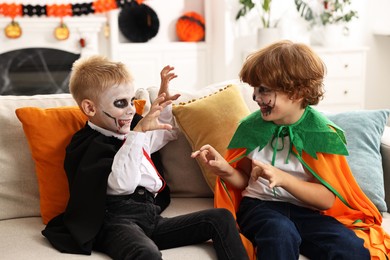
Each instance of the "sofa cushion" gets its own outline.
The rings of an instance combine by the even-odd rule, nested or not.
[[[66,260],[68,259],[79,260],[112,259],[105,254],[95,251],[93,251],[91,256],[61,253],[52,247],[47,239],[40,234],[44,227],[40,217],[30,217],[28,218],[20,218],[0,221],[0,245],[1,259],[19,259],[40,260],[45,259]],[[163,259],[217,259],[212,243],[209,241],[204,243],[170,249],[162,250]],[[171,217],[214,207],[212,198],[173,198],[169,207],[161,214],[165,217]]]
[[[180,132],[177,140],[172,141],[165,145],[160,151],[161,159],[164,170],[164,176],[170,188],[172,198],[173,197],[187,197],[192,198],[199,197],[204,198],[209,197],[213,197],[213,193],[207,184],[195,159],[190,158],[192,151],[191,147],[184,134]]]
[[[3,150],[0,154],[0,170],[1,174],[0,185],[0,220],[13,218],[35,216],[40,216],[38,184],[31,153],[29,149],[27,140],[23,132],[22,125],[16,116],[15,109],[26,106],[34,106],[43,108],[76,105],[69,94],[54,94],[52,95],[18,96],[0,96],[0,123],[2,126],[0,138],[0,146]]]
[[[191,145],[193,151],[197,150],[202,146],[206,144],[212,145],[220,154],[224,155],[229,142],[237,127],[239,121],[250,113],[250,112],[240,92],[239,88],[235,85],[229,85],[207,96],[192,100],[186,103],[183,103],[173,106],[173,113],[182,131]],[[215,184],[216,175],[205,168],[198,162],[206,181],[213,191]]]
[[[206,182],[202,172],[196,160],[191,158],[192,147],[183,133],[180,133],[178,139],[169,143],[160,150],[165,177],[170,185],[172,197],[212,197],[214,194]],[[252,112],[259,108],[252,98],[253,92],[253,88],[246,84],[236,79],[211,84],[196,91],[189,91],[172,88],[170,90],[171,94],[181,93],[181,95],[178,100],[175,101],[174,104],[186,103],[192,101],[208,96],[224,88],[228,85],[233,84],[238,87],[248,107]],[[154,100],[157,96],[159,88],[157,87],[149,87],[147,90],[149,94],[150,101]]]
[[[16,109],[17,116],[22,123],[25,134],[28,140],[29,145],[35,165],[35,171],[38,177],[41,215],[45,224],[51,219],[65,210],[69,196],[69,189],[66,175],[63,166],[65,155],[65,148],[69,143],[74,133],[84,126],[87,118],[76,105],[71,107],[63,107],[42,109],[37,107],[25,107]]]
[[[74,133],[83,127],[88,119],[81,111],[78,106],[70,106],[68,107],[61,107],[42,109],[38,107],[24,107],[16,109],[15,113],[23,125],[23,129],[27,138],[34,162],[39,185],[40,203],[40,208],[42,219],[45,224],[53,217],[64,211],[69,197],[69,191],[67,178],[63,166],[65,155],[65,149]],[[134,100],[134,104],[137,113],[142,114],[146,100]]]
[[[347,143],[347,147],[350,155],[346,157],[354,176],[364,192],[376,206],[380,212],[387,212],[387,206],[385,200],[384,183],[382,163],[382,159],[380,151],[381,141],[385,126],[388,120],[390,110],[364,110],[360,111],[354,111],[335,114],[328,114],[328,118],[342,128],[345,132]]]

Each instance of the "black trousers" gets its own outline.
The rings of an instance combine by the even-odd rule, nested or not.
[[[247,254],[241,242],[236,223],[233,217],[229,211],[225,209],[210,209],[171,218],[165,218],[160,215],[160,207],[155,205],[153,195],[143,188],[137,188],[134,194],[123,196],[108,196],[107,203],[107,208],[104,223],[96,239],[95,246],[95,250],[105,253],[114,259],[143,259],[147,260],[162,259],[162,255],[160,250],[201,243],[206,241],[212,239],[214,248],[219,259],[234,259],[241,260],[248,259]]]

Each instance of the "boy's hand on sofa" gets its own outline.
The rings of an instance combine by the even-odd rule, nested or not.
[[[172,125],[168,124],[164,124],[160,123],[159,119],[158,119],[161,113],[164,108],[172,103],[172,100],[166,100],[166,94],[164,93],[158,96],[152,104],[149,112],[140,121],[136,126],[133,131],[143,132],[155,130],[170,130],[173,128]]]

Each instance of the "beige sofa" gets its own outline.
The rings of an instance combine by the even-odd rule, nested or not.
[[[62,254],[55,250],[41,234],[44,225],[40,216],[40,197],[38,184],[31,152],[21,124],[15,114],[15,108],[31,106],[44,108],[75,105],[69,94],[54,94],[52,95],[24,96],[0,96],[0,120],[2,127],[0,135],[0,194],[0,258],[9,260],[16,259],[87,259],[86,256]],[[184,135],[180,134],[179,139],[165,146],[161,151],[167,181],[171,189],[172,200],[170,206],[163,212],[163,216],[172,216],[211,207],[213,206],[213,195],[204,178],[196,161],[190,158],[191,148]],[[188,259],[217,259],[210,241],[207,243],[162,251],[164,259],[170,260],[177,259],[183,260]],[[390,194],[390,131],[387,126],[382,141],[381,149],[383,160],[384,176],[387,194]],[[180,101],[196,98],[215,91],[219,86],[213,85],[195,94],[188,93],[181,96]],[[240,86],[244,98],[251,110],[257,109],[251,98],[251,89]],[[383,226],[390,232],[390,217],[389,213],[384,213]],[[88,259],[109,259],[105,255],[94,252]],[[178,158],[183,162],[179,166],[174,163]],[[156,92],[152,88],[149,92]],[[142,95],[149,95],[144,91]],[[390,204],[390,195],[387,200]]]

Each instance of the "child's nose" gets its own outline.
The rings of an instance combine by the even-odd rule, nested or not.
[[[135,114],[135,107],[133,106],[128,106],[127,111],[126,109],[126,114],[129,115],[133,114],[134,112]]]
[[[257,95],[253,94],[253,100],[257,102],[258,101],[262,100],[260,95]]]

